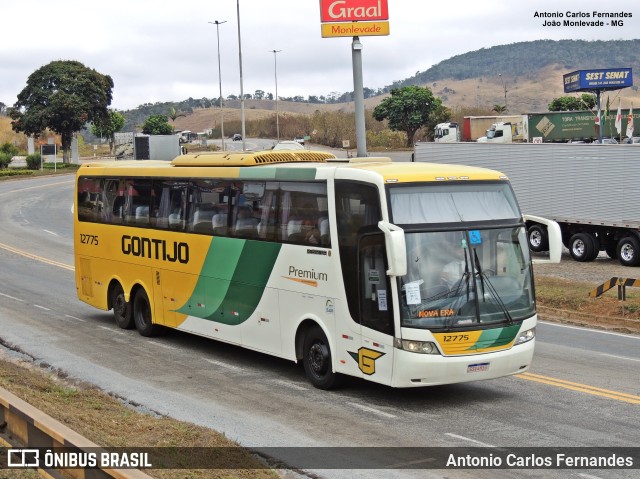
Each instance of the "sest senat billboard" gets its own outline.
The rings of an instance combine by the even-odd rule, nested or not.
[[[580,70],[563,75],[564,91],[566,93],[579,91],[600,90],[614,90],[633,86],[632,68],[614,68],[612,69],[602,69]]]

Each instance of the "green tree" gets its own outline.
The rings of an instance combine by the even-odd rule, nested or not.
[[[112,100],[112,89],[114,85],[112,78],[86,67],[81,62],[60,60],[51,62],[35,71],[28,77],[26,86],[18,95],[18,100],[10,111],[13,130],[28,135],[38,136],[47,128],[61,135],[64,162],[69,164],[71,142],[74,133],[82,130],[87,122],[100,121],[108,115],[108,107]]]
[[[596,107],[596,99],[595,95],[587,93],[583,93],[580,97],[564,96],[556,98],[550,103],[548,105],[549,111],[568,111],[591,110]]]
[[[433,115],[442,105],[440,98],[435,97],[430,89],[426,87],[410,86],[399,88],[391,90],[391,95],[385,99],[377,106],[373,109],[373,117],[378,121],[388,120],[389,128],[394,131],[404,131],[407,136],[407,147],[411,147],[414,142],[414,137],[419,128],[429,125],[430,121],[433,121]]]
[[[175,120],[180,117],[186,117],[186,114],[182,113],[178,113],[178,112],[175,107],[170,107],[169,112],[169,118],[173,121],[171,122],[175,123]]]
[[[494,104],[492,111],[499,114],[508,112],[507,111],[507,107],[504,105]]]
[[[164,115],[151,115],[144,123],[142,132],[145,134],[154,135],[168,135],[172,134],[174,130],[172,126],[168,122],[168,118]]]
[[[124,116],[115,110],[109,109],[107,119],[102,118],[91,123],[91,131],[94,136],[106,137],[109,142],[110,152],[113,155],[115,139],[115,133],[121,131],[126,121]]]

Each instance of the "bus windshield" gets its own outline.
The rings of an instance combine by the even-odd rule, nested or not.
[[[406,233],[408,267],[407,274],[398,280],[401,293],[401,323],[402,327],[426,328],[431,330],[472,327],[501,323],[509,323],[526,319],[535,313],[531,267],[524,226],[505,228],[462,230],[439,232]]]
[[[405,227],[408,266],[407,275],[400,278],[402,326],[433,329],[460,328],[524,320],[535,313],[530,260],[525,231],[517,203],[508,182],[449,182],[440,184],[390,187],[390,199],[394,223]]]

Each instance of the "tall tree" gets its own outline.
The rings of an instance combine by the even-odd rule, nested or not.
[[[434,96],[429,87],[407,86],[391,90],[391,95],[374,108],[373,117],[378,121],[388,120],[389,128],[394,131],[404,131],[407,136],[407,147],[411,147],[414,142],[414,137],[419,128],[428,126],[433,119],[434,114],[442,105],[441,99]]]
[[[180,117],[186,117],[186,114],[178,112],[175,107],[173,107],[173,106],[169,108],[169,118],[173,121],[171,122],[175,123],[175,120]]]
[[[584,93],[580,97],[564,96],[556,98],[548,105],[549,111],[568,111],[591,110],[596,106],[596,98],[594,94]]]
[[[164,115],[151,115],[144,123],[142,132],[145,134],[154,135],[168,135],[172,134],[174,130],[172,126],[168,122],[168,118]]]
[[[101,137],[106,137],[109,143],[110,153],[113,155],[115,139],[115,133],[121,130],[125,123],[125,119],[123,115],[115,110],[109,109],[107,118],[96,120],[91,124],[91,131],[93,135]]]
[[[36,136],[40,135],[47,128],[61,135],[64,163],[70,162],[70,150],[73,133],[82,130],[87,122],[102,121],[108,116],[108,108],[112,100],[112,89],[114,85],[112,78],[87,67],[77,61],[58,60],[50,63],[33,72],[28,78],[26,87],[18,94],[18,100],[11,109],[12,127],[14,131]]]

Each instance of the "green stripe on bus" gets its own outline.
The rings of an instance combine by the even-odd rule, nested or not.
[[[240,324],[248,319],[255,310],[263,294],[281,248],[281,244],[225,238],[214,238],[212,242],[197,283],[190,299],[177,312],[225,324],[234,325]],[[204,310],[189,308],[189,304],[203,302],[206,306]]]
[[[291,169],[277,168],[276,179],[281,180],[314,180],[316,177],[316,168],[293,168]]]
[[[468,349],[472,350],[477,349],[482,349],[502,346],[508,344],[513,340],[520,329],[520,324],[502,328],[497,328],[483,331],[475,345]]]

